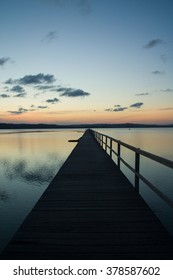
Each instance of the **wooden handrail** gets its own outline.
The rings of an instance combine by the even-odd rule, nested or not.
[[[92,130],[91,129],[91,133],[92,133],[94,137],[104,150],[104,145],[105,147],[105,152],[106,150],[107,154],[109,149],[109,154],[112,159],[112,153],[114,153],[117,157],[117,165],[120,169],[120,162],[123,162],[135,175],[135,181],[134,186],[136,191],[139,193],[139,180],[141,180],[154,192],[163,200],[170,206],[173,208],[173,201],[169,199],[169,198],[150,182],[142,175],[140,173],[140,156],[143,156],[163,165],[169,168],[173,168],[173,161],[164,158],[145,151],[128,144],[119,140],[113,138],[107,135],[99,133],[99,132]],[[121,146],[123,146],[128,149],[134,152],[135,152],[135,168],[134,168],[127,163],[122,157],[121,159]],[[117,143],[117,150],[116,152],[113,148],[113,142]],[[110,142],[110,145],[108,145],[108,138]],[[104,138],[105,136],[105,140],[104,142]]]
[[[135,147],[119,140],[113,138],[104,134],[99,133],[93,130],[91,130],[95,133],[102,135],[103,137],[107,137],[107,138],[112,140],[114,142],[119,143],[123,146],[137,153],[155,161],[168,167],[173,169],[173,161],[167,159],[156,155],[143,150]],[[104,142],[103,142],[104,144],[106,143]]]

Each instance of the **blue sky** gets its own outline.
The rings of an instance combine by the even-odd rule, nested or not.
[[[173,36],[172,32],[173,20],[172,14],[173,4],[171,0],[162,1],[156,0],[66,0],[1,0],[0,32],[1,36],[0,59],[0,122],[86,123],[121,123],[125,122],[148,123],[173,123]]]

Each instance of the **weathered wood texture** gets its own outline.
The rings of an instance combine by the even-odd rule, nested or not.
[[[113,259],[173,259],[173,240],[140,196],[135,191],[130,183],[110,158],[101,148],[87,130],[73,151],[38,202],[17,232],[1,256],[2,259]]]

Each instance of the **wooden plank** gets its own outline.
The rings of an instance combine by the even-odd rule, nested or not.
[[[135,192],[134,188],[110,158],[101,148],[87,130],[73,151],[24,222],[2,254],[0,259],[173,259],[173,242],[172,238],[141,197]]]

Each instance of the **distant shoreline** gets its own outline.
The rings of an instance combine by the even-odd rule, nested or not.
[[[82,128],[84,129],[89,128],[130,128],[169,128],[173,127],[173,124],[162,125],[160,124],[141,124],[131,123],[111,124],[78,124],[66,125],[46,124],[27,124],[23,123],[19,124],[9,123],[0,123],[0,129],[66,129],[64,128],[68,129],[77,128],[77,129]]]

